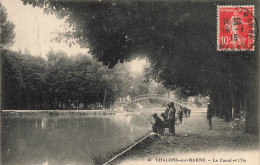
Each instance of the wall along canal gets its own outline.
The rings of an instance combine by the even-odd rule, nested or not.
[[[146,119],[143,115],[137,112],[138,113],[119,113],[114,115],[94,114],[86,116],[60,116],[46,117],[40,116],[2,117],[2,145],[1,149],[2,157],[2,164],[9,165],[14,165],[18,164],[22,165],[39,164],[72,164],[77,165],[89,163],[89,164],[93,164],[93,157],[104,157],[108,154],[116,152],[130,145],[148,133],[151,129],[150,121]],[[151,114],[152,110],[145,114],[152,120]]]

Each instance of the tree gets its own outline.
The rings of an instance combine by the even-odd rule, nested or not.
[[[69,102],[75,102],[84,103],[86,109],[88,105],[97,103],[101,104],[105,103],[104,107],[109,108],[110,104],[114,102],[116,97],[120,96],[123,92],[129,83],[129,73],[125,67],[125,66],[120,64],[112,69],[110,69],[94,59],[90,55],[79,54],[73,57],[69,57],[63,52],[56,52],[50,51],[47,56],[48,58],[47,81],[47,85],[49,88],[48,96],[49,100],[48,103],[53,108],[59,106],[54,104],[56,103],[54,102],[68,105]]]
[[[1,77],[2,81],[1,85],[2,89],[2,93],[1,97],[2,99],[2,108],[5,109],[20,109],[21,107],[22,101],[21,101],[23,90],[25,86],[24,80],[22,74],[22,67],[23,67],[20,62],[22,58],[18,55],[9,51],[5,50],[3,50],[2,52],[1,50],[2,66],[2,72]]]
[[[3,61],[3,80],[2,87],[3,109],[43,109],[70,108],[69,103],[74,103],[74,105],[78,105],[78,103],[84,103],[86,109],[91,104],[98,105],[102,105],[107,108],[114,102],[116,98],[125,94],[124,92],[130,89],[131,83],[131,77],[126,65],[120,64],[111,69],[94,59],[89,55],[79,54],[77,56],[69,57],[65,52],[59,51],[58,52],[50,51],[47,56],[49,58],[46,60],[40,57],[36,57],[29,54],[20,54],[22,53],[3,50],[1,54]]]
[[[21,54],[22,60],[21,59],[22,71],[22,75],[24,84],[25,84],[23,93],[22,97],[23,103],[23,108],[30,109],[42,109],[44,106],[44,102],[46,95],[46,74],[47,64],[45,60],[43,58],[39,57],[35,57],[29,54],[23,54],[22,56]]]
[[[1,54],[3,61],[2,87],[3,109],[39,109],[43,107],[46,88],[46,73],[46,64],[45,60],[39,57],[34,57],[30,55],[26,54],[21,54],[17,52],[8,51],[4,49]]]
[[[214,3],[205,3],[158,1],[110,1],[90,2],[56,1],[48,1],[41,2],[34,0],[23,0],[25,4],[29,2],[34,6],[44,7],[45,12],[55,12],[61,18],[65,17],[70,24],[72,30],[66,33],[60,33],[59,37],[71,38],[76,39],[79,44],[83,47],[88,47],[90,51],[98,60],[111,67],[120,62],[127,61],[141,54],[147,57],[151,63],[152,71],[150,76],[163,84],[170,89],[178,89],[181,94],[193,96],[198,94],[209,95],[214,106],[215,114],[219,115],[222,100],[227,100],[232,104],[226,105],[225,110],[227,113],[227,120],[231,119],[230,112],[239,112],[242,108],[238,108],[239,103],[249,105],[247,108],[247,132],[258,131],[258,119],[254,117],[257,116],[258,96],[256,90],[259,83],[258,76],[258,68],[256,52],[235,52],[221,53],[217,52],[214,45],[216,38],[216,7]],[[242,96],[238,95],[243,91],[248,91]],[[255,99],[248,100],[249,95]],[[225,99],[219,99],[219,96],[223,96]],[[240,75],[243,70],[243,77]],[[257,5],[257,1],[252,3]],[[240,102],[245,98],[246,101]]]
[[[0,65],[1,63],[1,68],[0,70],[2,74],[1,75],[1,89],[2,89],[6,88],[11,90],[7,94],[7,92],[3,90],[1,96],[2,100],[0,104],[1,104],[1,108],[3,108],[11,106],[11,108],[17,108],[14,103],[15,101],[20,102],[19,98],[21,94],[21,92],[19,89],[20,86],[23,86],[23,81],[22,83],[20,68],[15,61],[17,59],[13,58],[9,58],[7,57],[10,52],[6,51],[5,49],[12,45],[14,42],[15,33],[14,32],[14,24],[7,20],[7,14],[6,10],[2,4],[0,2],[0,46],[1,60]],[[9,75],[8,77],[7,74],[6,74],[8,71]],[[16,91],[17,93],[18,94],[14,95]],[[8,87],[16,87],[14,88],[10,88]]]
[[[14,42],[15,35],[14,31],[14,27],[15,27],[13,23],[7,20],[7,14],[6,10],[2,4],[0,2],[0,49],[2,50],[7,48],[13,44]]]

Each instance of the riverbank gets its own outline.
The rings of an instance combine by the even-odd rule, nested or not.
[[[182,124],[176,125],[176,136],[163,136],[159,139],[155,138],[151,143],[139,146],[131,150],[113,162],[113,164],[124,165],[135,164],[168,164],[175,163],[183,165],[188,163],[195,163],[196,165],[196,158],[202,158],[197,161],[202,161],[197,164],[212,164],[214,158],[219,162],[216,164],[222,164],[234,159],[233,163],[242,165],[249,164],[258,164],[259,150],[259,136],[250,134],[242,134],[233,131],[231,127],[230,122],[226,122],[222,119],[217,118],[213,118],[213,129],[209,131],[206,116],[206,112],[200,111],[193,111],[190,118],[184,118]]]
[[[110,109],[105,109],[103,110],[2,110],[2,116],[56,116],[73,115],[83,115],[98,114],[109,115],[116,114],[116,112]]]

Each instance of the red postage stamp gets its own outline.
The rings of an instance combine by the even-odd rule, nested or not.
[[[254,6],[217,6],[217,40],[217,50],[220,51],[254,51],[255,30],[254,11]]]

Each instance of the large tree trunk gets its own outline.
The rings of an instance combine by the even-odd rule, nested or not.
[[[246,108],[247,106],[246,112],[246,116],[245,131],[248,133],[259,133],[259,95],[258,90],[259,92],[259,85],[258,87],[259,81],[259,77],[255,76],[255,78],[251,78],[249,82],[249,93],[247,97],[246,96],[247,101]]]

